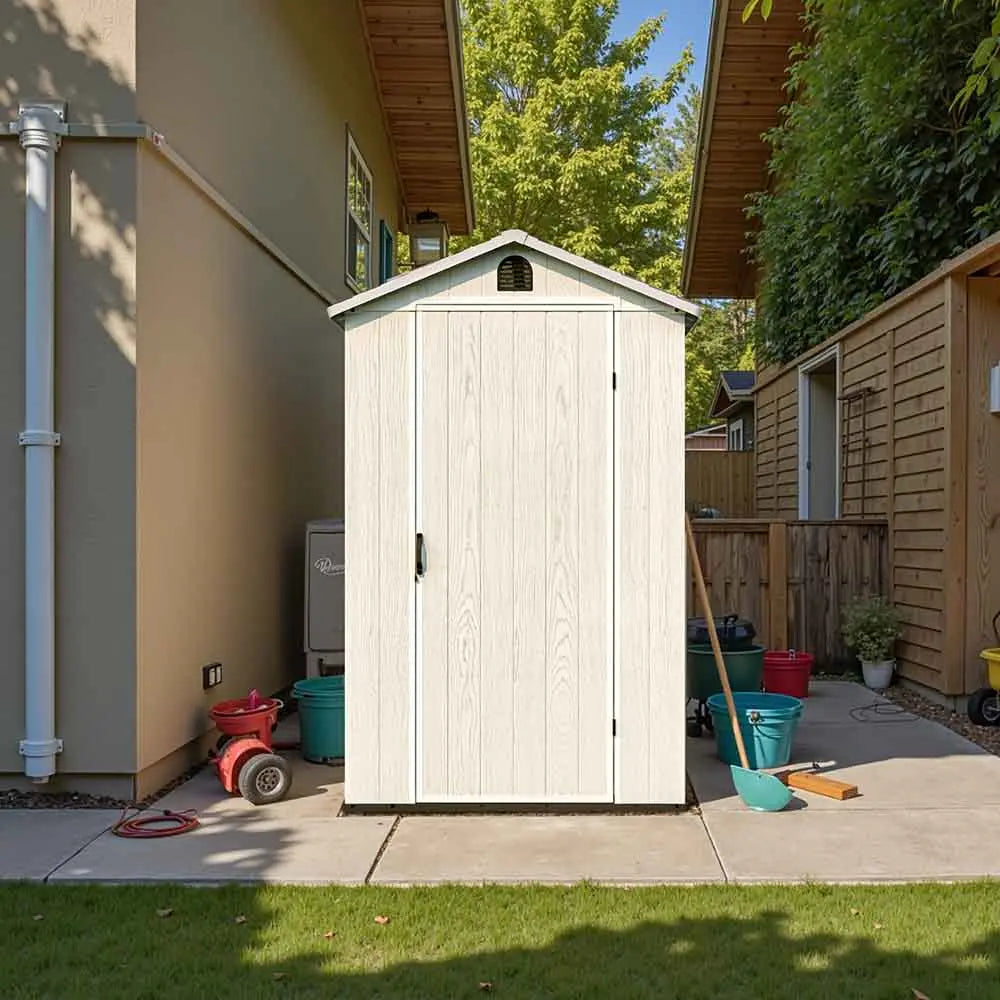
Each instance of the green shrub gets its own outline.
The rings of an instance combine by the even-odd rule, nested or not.
[[[845,614],[843,632],[845,641],[864,663],[882,662],[890,658],[894,643],[901,636],[900,619],[897,609],[883,596],[862,596],[856,598],[849,606]]]

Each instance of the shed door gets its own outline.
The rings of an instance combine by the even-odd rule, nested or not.
[[[613,314],[610,307],[585,310],[578,305],[530,310],[420,311],[417,326],[417,526],[426,546],[426,570],[417,587],[417,796],[420,801],[604,802],[613,799],[612,720],[613,692]]]

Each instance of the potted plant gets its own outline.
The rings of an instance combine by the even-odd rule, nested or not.
[[[899,611],[884,596],[858,596],[849,606],[845,615],[843,632],[844,638],[849,647],[854,650],[861,662],[865,684],[870,688],[877,691],[885,690],[891,682],[895,664],[892,654],[894,644],[901,634]]]

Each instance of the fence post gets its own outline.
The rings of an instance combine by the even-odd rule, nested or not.
[[[788,577],[787,524],[783,522],[772,522],[769,527],[768,564],[769,596],[769,642],[772,649],[783,650],[788,648]]]

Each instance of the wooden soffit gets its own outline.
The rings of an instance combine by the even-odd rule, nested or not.
[[[474,227],[460,22],[456,0],[358,0],[372,67],[397,170],[403,204],[409,218],[429,208],[446,221],[452,234],[465,235]]]
[[[784,86],[792,47],[805,39],[802,0],[777,0],[767,22],[757,14],[745,24],[742,20],[743,0],[716,0],[711,28],[696,165],[682,281],[683,293],[692,298],[754,298],[755,275],[746,258],[746,234],[751,225],[745,213],[748,196],[767,188],[768,148],[761,135],[778,123],[780,109],[786,101]]]

